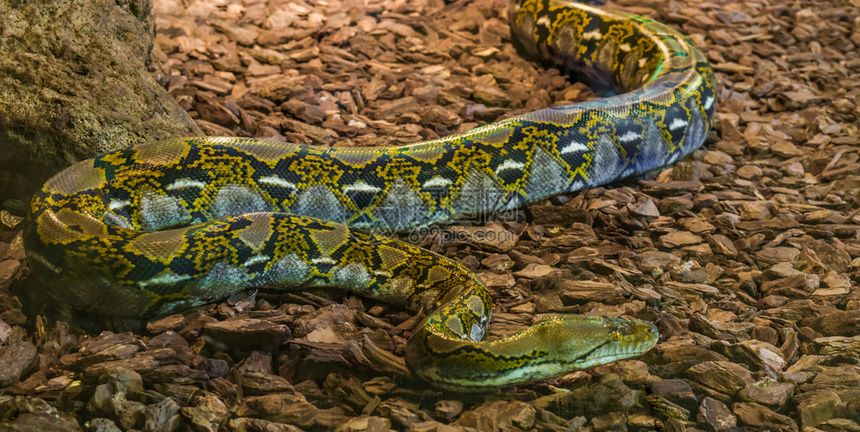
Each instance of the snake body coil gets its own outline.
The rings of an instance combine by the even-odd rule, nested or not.
[[[44,278],[39,295],[80,315],[142,319],[177,312],[222,299],[247,288],[331,285],[430,314],[408,341],[406,359],[411,371],[439,387],[461,390],[489,389],[538,379],[641,354],[656,344],[654,326],[641,321],[571,315],[553,316],[514,336],[490,342],[481,341],[492,312],[492,299],[483,284],[461,265],[412,245],[368,232],[367,228],[403,229],[425,225],[467,212],[506,210],[558,194],[600,185],[674,162],[700,146],[707,135],[715,106],[714,75],[703,55],[688,40],[662,24],[640,17],[556,0],[527,0],[511,5],[512,29],[525,49],[576,71],[588,82],[612,86],[621,94],[600,100],[540,110],[438,140],[387,148],[320,148],[239,138],[189,138],[117,150],[76,164],[50,179],[33,199],[25,230],[25,245],[34,275]]]

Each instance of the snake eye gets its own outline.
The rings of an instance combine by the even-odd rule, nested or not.
[[[618,331],[613,331],[611,334],[611,338],[613,341],[617,341],[621,340],[621,333]]]

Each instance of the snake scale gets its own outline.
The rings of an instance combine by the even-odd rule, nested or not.
[[[33,198],[23,237],[34,276],[43,277],[38,298],[83,316],[145,319],[178,312],[226,298],[240,290],[261,287],[337,286],[365,296],[428,313],[407,342],[406,361],[413,373],[443,389],[475,391],[532,381],[643,354],[657,343],[656,328],[645,321],[575,315],[554,315],[511,337],[482,342],[494,306],[490,294],[479,279],[458,263],[407,243],[374,233],[374,228],[411,229],[466,213],[503,211],[555,195],[601,185],[672,163],[701,146],[708,132],[715,107],[715,77],[704,55],[689,40],[664,25],[642,17],[559,0],[521,0],[510,5],[512,32],[528,52],[575,71],[587,83],[614,88],[617,94],[599,100],[544,109],[505,119],[455,136],[398,147],[324,148],[241,138],[186,138],[116,150],[76,164],[51,178]]]

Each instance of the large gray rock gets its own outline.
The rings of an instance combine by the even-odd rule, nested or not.
[[[106,151],[142,142],[158,141],[168,137],[201,134],[194,122],[147,72],[154,35],[154,21],[149,0],[39,0],[24,2],[9,0],[0,0],[0,96],[0,205],[21,214],[29,199],[47,178],[72,163]]]

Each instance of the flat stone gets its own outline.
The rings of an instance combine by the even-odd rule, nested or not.
[[[838,394],[832,390],[823,389],[810,392],[805,392],[795,396],[798,412],[799,410],[802,428],[814,427],[834,417],[838,408],[842,402]]]
[[[443,400],[436,403],[434,411],[439,418],[449,421],[452,420],[462,413],[464,405],[462,401],[456,400]]]
[[[481,264],[493,271],[497,273],[501,273],[514,267],[515,263],[507,254],[493,254],[481,260]]]
[[[720,293],[719,289],[711,285],[699,283],[685,283],[681,282],[667,281],[665,285],[684,294],[695,295],[705,297],[719,297]]]
[[[703,159],[704,162],[708,164],[732,164],[733,160],[731,156],[721,151],[717,150],[713,150],[711,151],[707,151]]]
[[[182,407],[180,411],[184,423],[188,424],[192,430],[202,432],[218,432],[222,422],[231,412],[224,402],[217,396],[209,392],[201,391],[196,394],[191,400],[189,404],[191,406]]]
[[[630,359],[619,361],[595,367],[594,374],[597,375],[613,374],[618,375],[622,382],[635,386],[648,384],[660,381],[660,378],[650,374],[649,365],[643,361]]]
[[[407,96],[407,97],[385,102],[379,105],[380,113],[383,117],[392,118],[407,113],[411,113],[418,112],[421,107],[412,96]]]
[[[826,357],[822,355],[803,355],[793,364],[782,373],[783,379],[791,381],[795,383],[803,383],[811,380],[826,368],[822,365],[826,361]]]
[[[299,135],[306,137],[311,140],[312,143],[318,145],[333,145],[337,139],[337,134],[330,130],[292,119],[286,118],[280,118],[278,122],[279,126],[287,131],[293,132]]]
[[[79,432],[82,430],[77,421],[71,418],[39,413],[25,413],[18,416],[13,420],[9,422],[0,422],[0,430],[11,432],[24,432],[41,431],[64,432]]]
[[[749,180],[754,180],[759,179],[762,175],[762,170],[760,167],[753,165],[743,165],[737,169],[736,174],[740,177]]]
[[[171,397],[166,397],[156,404],[152,404],[146,407],[143,412],[144,422],[144,430],[171,432],[177,430],[180,424],[180,407]]]
[[[715,227],[704,219],[699,217],[688,217],[680,220],[681,223],[684,228],[693,233],[698,235],[702,235],[710,233],[715,230]]]
[[[258,418],[235,418],[228,421],[229,430],[237,432],[257,432],[261,431],[270,432],[304,432],[299,427],[289,424],[278,423]]]
[[[508,429],[512,426],[524,430],[531,429],[534,425],[536,418],[537,411],[534,407],[526,403],[517,401],[498,401],[485,403],[477,408],[463,413],[453,424],[479,430],[489,430]]]
[[[0,369],[0,389],[7,387],[19,381],[36,366],[38,354],[36,347],[28,341],[9,344],[11,345],[0,346],[0,365],[4,365]]]
[[[737,426],[737,418],[729,409],[726,405],[719,401],[709,397],[705,397],[702,401],[697,418],[699,422],[708,424],[715,431],[721,431],[730,430]]]
[[[291,331],[287,326],[253,318],[239,318],[207,324],[204,328],[203,335],[209,343],[228,349],[234,349],[275,351],[284,342],[290,339]]]
[[[680,213],[686,211],[691,210],[696,206],[690,194],[680,196],[663,198],[658,205],[658,214],[667,214]]]
[[[790,158],[804,155],[803,151],[795,145],[787,141],[779,140],[770,146],[770,150],[775,154],[784,158]]]
[[[818,428],[831,432],[860,432],[860,424],[850,419],[844,418],[834,418],[820,424]]]
[[[59,414],[57,409],[41,398],[24,396],[16,396],[2,395],[0,399],[0,419],[5,420],[9,419],[10,415],[27,413],[42,414],[56,417]]]
[[[737,360],[744,363],[757,370],[762,370],[775,379],[781,371],[785,368],[786,362],[781,356],[780,349],[766,342],[750,339],[733,344],[730,349],[737,354]]]
[[[139,428],[142,425],[146,406],[143,402],[129,400],[114,398],[109,401],[110,406],[109,411],[112,419],[114,419],[119,427],[126,430]]]
[[[516,244],[518,238],[514,233],[495,223],[489,223],[484,226],[455,226],[448,229],[452,236],[456,239],[466,243],[475,245],[483,250],[500,253],[506,253],[512,250]]]
[[[814,345],[818,348],[818,353],[825,356],[842,356],[855,354],[860,352],[860,336],[847,337],[845,336],[831,336],[829,337],[820,337],[813,340]]]
[[[853,284],[850,277],[846,275],[839,274],[832,271],[827,273],[825,277],[822,279],[822,283],[827,287],[836,289],[840,288],[847,289],[853,289]]]
[[[690,376],[698,382],[719,392],[729,395],[735,394],[750,384],[754,382],[751,372],[742,366],[737,364],[725,361],[705,361],[691,367],[688,372]]]
[[[626,418],[622,413],[616,412],[611,412],[592,419],[593,431],[612,431],[623,430],[626,426]]]
[[[421,124],[428,126],[432,126],[436,127],[442,125],[450,128],[461,124],[463,120],[458,114],[442,107],[438,106],[431,106],[429,107],[423,107],[420,112],[421,120]]]
[[[671,265],[678,265],[680,262],[680,258],[673,254],[665,252],[653,251],[647,251],[640,254],[640,261],[639,266],[643,271],[650,272],[656,269],[664,270]]]
[[[536,223],[547,225],[569,226],[573,223],[587,221],[588,217],[587,212],[583,209],[577,209],[573,207],[565,206],[561,207],[553,205],[534,205],[529,207],[535,219]]]
[[[797,260],[800,254],[798,249],[790,247],[769,247],[762,249],[756,253],[756,258],[768,264],[775,264],[787,262],[791,263]]]
[[[733,410],[739,421],[740,425],[743,425],[766,430],[785,432],[798,432],[798,427],[794,420],[787,416],[775,412],[762,405],[754,403],[734,403]]]
[[[147,330],[148,331],[153,334],[160,334],[168,330],[176,332],[181,330],[186,324],[184,315],[180,314],[175,314],[164,317],[160,319],[148,322],[146,326]]]
[[[259,31],[255,28],[251,26],[243,27],[239,26],[234,23],[220,20],[210,20],[210,25],[218,31],[226,35],[230,40],[246,46],[250,46],[254,44],[258,35]]]
[[[751,338],[768,343],[775,346],[779,344],[779,333],[773,328],[769,326],[756,326],[751,333]]]
[[[562,270],[555,267],[542,264],[530,263],[523,269],[513,273],[515,277],[530,279],[538,279],[550,277],[557,278],[562,274]]]
[[[159,358],[154,355],[139,355],[131,358],[120,360],[102,362],[89,366],[81,372],[85,381],[96,381],[104,374],[114,370],[123,369],[131,370],[140,373],[148,372],[158,367],[161,363]],[[146,354],[152,354],[151,352]],[[163,353],[166,355],[169,353]]]
[[[655,395],[671,401],[687,409],[691,412],[695,410],[699,403],[699,401],[689,384],[685,381],[680,379],[667,379],[655,383],[651,385],[651,393]]]
[[[392,419],[395,425],[406,427],[419,422],[420,418],[419,404],[408,402],[398,397],[394,397],[383,401],[379,406],[379,413],[384,417]],[[463,419],[462,415],[458,421]]]
[[[836,391],[840,396],[844,394],[849,398],[854,390],[860,388],[860,367],[850,364],[840,364],[835,366],[827,367],[814,377],[811,384],[806,386],[810,389],[824,389]]]
[[[770,218],[770,211],[772,204],[766,201],[749,201],[744,203],[739,207],[741,219],[747,221],[758,221]]]
[[[252,396],[258,396],[275,393],[296,393],[295,389],[289,381],[282,377],[270,374],[258,372],[248,372],[243,374],[241,383],[245,395]]]
[[[675,231],[659,237],[661,245],[667,248],[675,248],[683,246],[698,244],[703,241],[703,238],[688,231]]]
[[[685,376],[689,368],[700,363],[710,361],[729,361],[726,357],[720,354],[697,345],[684,345],[665,347],[658,346],[658,350],[663,360],[662,364],[657,366],[655,374],[659,376]]]
[[[592,281],[577,281],[568,279],[564,279],[558,282],[561,289],[560,297],[568,303],[583,303],[593,301],[604,303],[608,303],[614,300],[620,299],[624,290],[620,287],[608,282]]]
[[[111,332],[103,332],[96,337],[85,342],[81,347],[79,351],[81,357],[75,363],[74,367],[80,369],[96,363],[108,361],[127,359],[132,357],[145,346],[130,332],[116,334]]]
[[[669,419],[686,420],[690,418],[691,413],[692,412],[668,400],[655,395],[649,395],[645,397],[648,405],[658,418]]]
[[[860,335],[860,310],[848,310],[844,311],[840,310],[817,317],[808,326],[826,336],[851,336]]]
[[[361,415],[356,417],[351,418],[345,423],[340,426],[338,430],[343,430],[353,432],[387,432],[391,430],[391,420],[384,417]]]
[[[236,415],[242,417],[247,417],[252,416],[278,423],[292,424],[301,427],[307,427],[313,424],[314,418],[318,411],[316,407],[306,401],[304,397],[300,395],[282,394],[269,394],[271,395],[257,396],[246,398],[236,411]]]
[[[98,410],[109,415],[113,410],[112,401],[116,398],[125,399],[128,394],[143,392],[143,381],[141,375],[135,371],[121,368],[117,368],[108,371],[100,377],[98,385],[88,403],[89,410]]]
[[[765,378],[741,390],[739,394],[742,401],[753,402],[766,406],[771,409],[779,411],[794,393],[794,385],[790,383],[781,383],[769,378]]]
[[[184,364],[170,364],[161,366],[147,373],[147,381],[150,383],[170,383],[186,385],[201,385],[209,379],[209,376],[205,370],[201,369],[194,369]]]
[[[710,237],[710,243],[716,253],[717,253],[731,257],[737,256],[738,251],[733,242],[729,238],[724,235],[720,234],[715,234]]]
[[[653,200],[648,199],[640,201],[635,203],[626,204],[631,213],[635,215],[647,217],[653,217],[655,218],[660,216],[660,212],[657,207]],[[692,209],[692,202],[690,202],[690,206]]]
[[[562,234],[550,238],[541,244],[552,249],[556,249],[556,252],[561,251],[569,251],[578,248],[598,244],[598,239],[592,227],[582,223],[574,223],[568,228],[566,228]]]
[[[482,280],[487,287],[499,289],[511,288],[516,285],[516,279],[509,273],[500,274],[488,271],[477,273],[478,277]]]
[[[792,262],[778,262],[767,269],[765,273],[772,277],[781,278],[789,277],[793,276],[804,275],[804,273],[793,268]]]
[[[351,332],[355,330],[355,325],[357,321],[357,316],[354,310],[341,304],[333,304],[318,309],[297,319],[292,326],[295,332],[295,337],[305,337],[315,330],[322,328],[332,329],[337,333]]]
[[[325,109],[315,104],[310,104],[297,99],[291,99],[281,105],[281,108],[286,110],[306,123],[317,125],[322,123],[326,117],[326,113]]]
[[[761,291],[769,295],[784,295],[790,298],[801,299],[806,298],[812,293],[818,289],[820,281],[818,275],[801,273],[796,275],[762,283],[761,287]]]
[[[452,426],[433,420],[425,421],[411,424],[408,430],[411,432],[429,432],[448,431],[455,432],[466,431],[467,429],[463,427]]]
[[[627,426],[634,430],[657,430],[658,420],[654,416],[647,414],[647,410],[646,412],[638,412],[632,413],[627,416]]]
[[[505,106],[510,103],[510,98],[507,93],[502,91],[497,87],[484,84],[479,84],[475,86],[473,96],[475,100],[481,103],[484,103],[490,106]]]
[[[89,427],[88,431],[93,432],[122,432],[122,430],[118,427],[114,421],[106,418],[96,418],[88,420]]]

